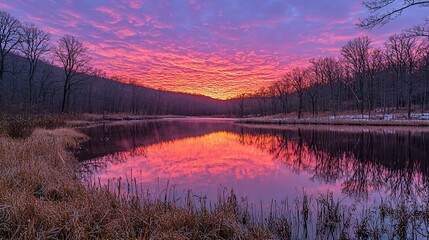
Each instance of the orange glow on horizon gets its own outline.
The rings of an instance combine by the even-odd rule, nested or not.
[[[150,50],[141,49],[138,53],[126,52],[121,49],[110,50],[106,51],[95,45],[87,44],[96,50],[97,58],[93,61],[101,64],[96,64],[96,67],[104,71],[109,76],[117,78],[124,82],[130,82],[150,88],[161,90],[194,94],[206,96],[217,99],[225,100],[236,97],[242,94],[248,94],[256,92],[261,87],[266,87],[275,81],[280,80],[284,72],[284,66],[281,66],[279,57],[264,54],[258,55],[252,51],[246,54],[240,52],[230,55],[226,53],[206,54],[194,52],[185,54],[177,53],[162,53]],[[138,62],[142,64],[152,61],[151,57],[141,55],[150,55],[163,61],[158,64],[150,64],[140,69],[134,69],[132,64]],[[118,55],[127,55],[127,61],[118,63],[115,59]]]

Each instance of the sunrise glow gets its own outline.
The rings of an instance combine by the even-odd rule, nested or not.
[[[158,89],[199,94],[221,99],[227,99],[243,93],[253,93],[258,87],[266,86],[279,79],[290,66],[306,64],[311,57],[336,55],[343,44],[357,36],[369,34],[374,40],[375,44],[383,42],[389,34],[413,25],[425,15],[424,10],[417,9],[413,12],[404,13],[400,21],[369,33],[356,28],[355,23],[368,14],[359,1],[334,1],[330,0],[314,1],[279,0],[273,1],[208,1],[186,0],[158,1],[73,1],[28,1],[19,0],[15,1],[0,2],[0,8],[7,11],[25,21],[33,23],[50,32],[55,40],[65,34],[71,34],[82,40],[90,50],[93,65],[111,76],[118,77],[122,81],[131,82]]]

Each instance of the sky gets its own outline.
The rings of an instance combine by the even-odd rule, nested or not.
[[[93,66],[102,70],[108,75],[156,89],[193,93],[220,99],[227,99],[243,93],[251,93],[281,78],[288,69],[295,66],[307,65],[310,58],[328,56],[338,56],[340,47],[357,36],[368,35],[374,40],[374,46],[380,46],[389,36],[423,21],[427,8],[413,8],[403,13],[401,17],[386,25],[368,32],[357,28],[356,24],[360,18],[364,18],[370,14],[361,4],[361,0],[198,0],[65,0],[61,1],[47,0],[0,0],[0,9],[8,12],[22,21],[32,23],[51,33],[53,43],[65,34],[71,34],[80,40],[88,47]]]

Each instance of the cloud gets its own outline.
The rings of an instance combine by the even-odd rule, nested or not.
[[[399,21],[394,25],[368,33],[359,31],[355,25],[357,19],[369,15],[358,2],[336,0],[305,1],[297,0],[220,0],[216,1],[202,0],[182,0],[160,1],[153,0],[111,1],[104,0],[84,1],[51,1],[47,0],[33,1],[16,0],[5,3],[0,3],[0,7],[7,10],[24,21],[30,21],[51,32],[54,40],[67,33],[74,35],[83,41],[90,49],[94,66],[106,71],[110,75],[123,76],[150,87],[201,94],[224,99],[246,92],[255,92],[257,88],[278,80],[289,67],[304,64],[311,57],[334,55],[347,41],[363,34],[370,34],[376,43],[382,43],[387,36],[416,20],[423,20],[424,11],[416,9],[415,13],[404,16],[406,23]]]

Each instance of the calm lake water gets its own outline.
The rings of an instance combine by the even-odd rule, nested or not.
[[[339,199],[346,201],[357,201],[365,205],[371,205],[383,198],[398,200],[427,199],[429,195],[429,133],[418,129],[396,129],[354,128],[346,130],[342,128],[295,126],[288,129],[271,129],[270,126],[261,127],[237,125],[232,120],[188,118],[190,119],[170,119],[150,121],[120,122],[80,129],[92,138],[83,145],[78,157],[81,162],[83,174],[103,184],[120,179],[126,185],[126,179],[134,179],[136,183],[154,195],[162,193],[166,186],[174,187],[177,192],[186,192],[189,188],[197,195],[205,196],[215,201],[219,191],[234,189],[238,196],[246,196],[251,203],[268,203],[273,199],[280,200],[287,199],[291,200],[303,195],[303,191],[313,196],[330,191]]]

